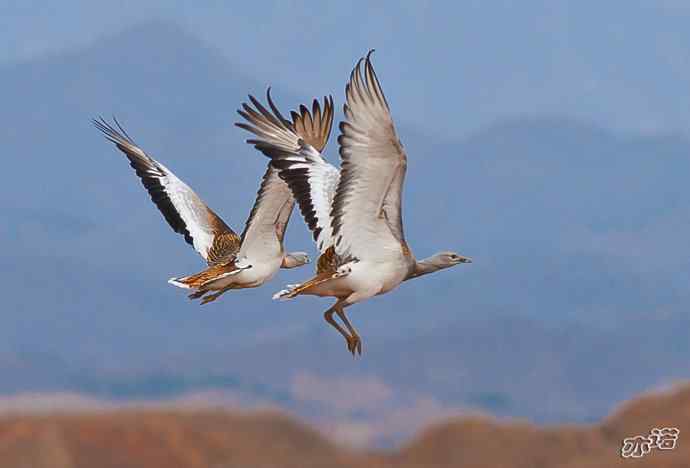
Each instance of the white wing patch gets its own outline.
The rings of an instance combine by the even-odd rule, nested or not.
[[[213,243],[215,236],[213,231],[213,227],[209,225],[208,218],[208,212],[205,205],[189,186],[187,185],[162,164],[156,161],[156,163],[162,170],[165,175],[159,178],[168,196],[182,218],[193,241],[193,248],[207,261],[208,251]]]
[[[282,118],[267,91],[267,97],[272,114],[254,98],[249,96],[255,109],[245,103],[238,113],[249,123],[237,123],[236,125],[255,134],[259,138],[247,140],[271,159],[271,166],[279,171],[280,178],[287,183],[314,238],[320,251],[325,251],[332,243],[331,207],[340,178],[340,171],[325,160],[317,148],[307,142],[309,140],[322,147],[327,141],[332,121],[332,99],[324,99],[325,111],[322,115],[317,100],[313,105],[313,113],[318,122],[314,121],[305,106],[301,109],[302,115],[292,113],[297,125]],[[308,135],[300,135],[295,128],[302,128]]]
[[[104,120],[94,120],[94,125],[113,143],[123,152],[136,172],[151,198],[174,231],[182,235],[208,263],[210,252],[218,235],[224,238],[237,238],[239,245],[239,238],[201,199],[191,188],[176,176],[173,172],[139,148],[115,120],[118,130]],[[227,243],[232,248],[233,244]]]
[[[331,210],[336,188],[340,180],[340,171],[325,160],[315,148],[302,142],[302,146],[298,152],[278,155],[272,160],[272,164],[281,171],[280,176],[288,183],[299,205],[303,216],[309,228],[312,232],[318,248],[322,253],[331,246],[333,241],[331,219]]]

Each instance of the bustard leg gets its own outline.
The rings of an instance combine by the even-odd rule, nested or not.
[[[349,350],[354,353],[351,348],[352,337],[343,329],[341,325],[337,323],[333,317],[334,312],[336,312],[337,304],[327,310],[324,314],[324,319],[332,326],[346,339],[347,345]]]
[[[356,330],[351,324],[348,319],[344,311],[344,307],[341,305],[337,305],[336,312],[347,328],[350,333],[350,339],[348,339],[348,348],[353,355],[353,357],[356,351],[360,356],[362,352],[362,341],[359,335]]]
[[[203,296],[208,292],[208,290],[202,289],[200,290],[198,290],[188,295],[188,298],[192,300],[195,299],[197,299]]]
[[[229,290],[234,289],[233,285],[230,285],[213,294],[211,294],[204,296],[200,304],[202,305],[207,304],[214,301],[219,297]]]

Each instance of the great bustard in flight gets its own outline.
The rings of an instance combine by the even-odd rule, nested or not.
[[[170,279],[170,283],[179,287],[193,290],[189,299],[202,298],[202,304],[212,302],[228,290],[258,287],[273,277],[279,268],[293,268],[309,263],[309,256],[303,252],[286,253],[283,246],[284,235],[294,204],[292,193],[286,184],[278,175],[278,170],[268,166],[242,235],[238,236],[193,190],[162,164],[151,157],[138,147],[116,120],[116,127],[103,120],[94,120],[95,126],[124,153],[158,208],[174,231],[181,234],[207,262],[208,268],[196,274]],[[315,146],[323,148],[330,132],[333,114],[331,109],[313,127],[320,131],[323,145],[315,138],[310,139]]]
[[[345,307],[392,290],[407,280],[463,263],[470,263],[471,259],[452,252],[442,252],[420,261],[416,260],[405,240],[401,210],[401,197],[407,162],[406,154],[398,138],[388,106],[371,62],[369,53],[366,58],[359,60],[346,87],[345,121],[340,123],[341,134],[338,139],[342,163],[340,171],[326,161],[318,148],[301,138],[295,126],[282,117],[268,93],[267,97],[273,116],[251,96],[252,103],[271,125],[259,125],[244,112],[239,113],[255,126],[237,124],[254,133],[258,138],[247,141],[272,159],[271,165],[280,171],[280,177],[286,181],[293,193],[320,252],[315,276],[300,284],[289,286],[275,295],[273,299],[290,299],[300,295],[332,296],[338,299],[324,314],[324,319],[341,333],[351,354],[362,353],[362,340],[344,312]],[[347,330],[333,319],[334,312],[339,316]]]

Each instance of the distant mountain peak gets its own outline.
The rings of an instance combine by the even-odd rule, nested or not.
[[[179,24],[174,22],[161,20],[152,20],[135,24],[114,33],[110,33],[102,36],[86,47],[86,51],[96,52],[102,54],[103,49],[107,49],[106,55],[115,50],[125,50],[138,53],[153,53],[159,50],[174,51],[182,56],[190,52],[198,54],[202,51],[218,58],[222,57],[221,53]]]

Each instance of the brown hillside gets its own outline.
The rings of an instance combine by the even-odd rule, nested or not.
[[[351,467],[410,468],[426,467],[519,468],[590,468],[643,467],[690,468],[690,385],[672,392],[643,396],[626,404],[598,426],[567,426],[544,428],[521,422],[501,422],[485,418],[464,418],[431,427],[395,453],[365,454],[339,448],[313,430],[277,412],[234,413],[211,410],[114,410],[76,414],[15,416],[0,418],[0,468],[131,468],[330,467]],[[653,450],[640,460],[620,458],[622,438],[648,434],[653,427],[677,427],[681,431],[676,449],[669,451]]]
[[[396,454],[401,466],[409,467],[428,466],[490,468],[590,468],[641,467],[690,468],[690,386],[685,386],[669,393],[644,396],[628,402],[598,426],[563,426],[543,428],[526,423],[502,423],[487,419],[467,418],[445,423],[428,429]],[[622,458],[620,454],[624,438],[639,435],[648,435],[653,427],[677,427],[681,432],[676,448],[671,451],[654,450],[640,459]]]
[[[209,411],[136,411],[126,410],[91,414],[19,417],[4,419],[0,424],[0,466],[10,468],[187,468],[266,467],[279,465],[289,467],[352,466],[352,460],[312,430],[276,413],[242,415]]]

